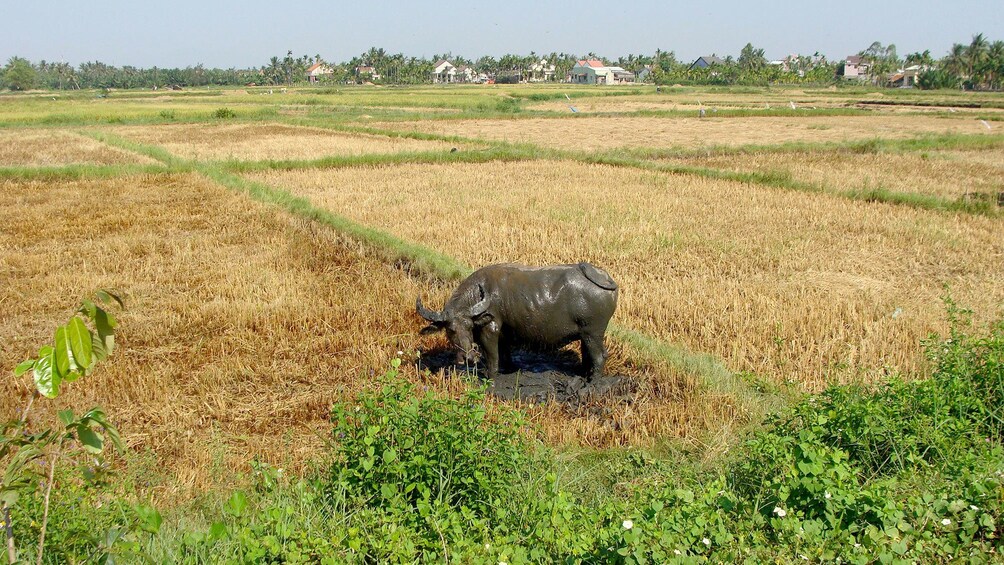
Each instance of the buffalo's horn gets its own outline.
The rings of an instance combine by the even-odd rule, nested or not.
[[[418,297],[416,303],[416,310],[418,314],[428,321],[434,323],[440,323],[446,320],[443,314],[439,312],[432,311],[424,307],[420,297]]]

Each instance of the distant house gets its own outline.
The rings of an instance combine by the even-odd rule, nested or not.
[[[435,64],[432,71],[432,83],[450,83],[457,82],[457,67],[447,60],[438,60]]]
[[[460,65],[456,67],[456,78],[457,82],[466,82],[468,83],[479,82],[479,75],[475,69],[466,65]]]
[[[636,81],[645,83],[654,81],[654,65],[644,65],[636,74]]]
[[[333,69],[324,63],[318,62],[311,66],[307,70],[307,78],[310,83],[316,83],[323,75],[333,75]]]
[[[634,74],[620,67],[606,66],[601,60],[578,60],[568,74],[568,82],[579,84],[590,84],[605,85],[633,83],[636,79]]]
[[[918,76],[929,69],[925,66],[919,65],[913,65],[892,75],[889,80],[891,86],[895,87],[910,88],[916,86],[917,82]]]
[[[568,82],[579,84],[601,84],[606,81],[605,66],[602,61],[596,60],[578,60],[569,73]]]
[[[554,64],[549,64],[546,59],[542,59],[528,67],[526,79],[529,82],[548,82],[554,80],[555,68]]]
[[[717,65],[723,65],[724,61],[716,56],[713,55],[709,56],[702,56],[695,60],[688,68],[688,70],[708,68]]]
[[[869,78],[869,64],[863,57],[855,55],[847,57],[837,69],[837,75],[846,80],[865,80]]]
[[[362,79],[371,80],[379,80],[382,78],[380,74],[378,74],[373,66],[367,65],[360,65],[355,68],[355,72],[356,76]]]

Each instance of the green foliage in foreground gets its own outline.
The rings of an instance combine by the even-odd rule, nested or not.
[[[604,469],[568,473],[554,454],[533,442],[522,414],[510,409],[487,410],[482,389],[454,399],[419,391],[390,370],[372,390],[334,407],[331,462],[310,479],[286,481],[278,470],[256,463],[253,489],[235,492],[205,523],[166,526],[150,549],[156,559],[172,562],[296,563],[401,562],[525,563],[529,562],[610,563],[818,561],[857,563],[986,561],[998,558],[1004,497],[1001,403],[1004,398],[1004,322],[975,337],[967,332],[962,313],[952,308],[953,333],[927,345],[933,371],[931,379],[912,382],[895,380],[876,389],[853,386],[835,387],[792,406],[752,433],[730,459],[714,470],[682,469],[645,454],[636,466],[637,451],[604,458]],[[622,488],[598,489],[581,478],[602,476]]]

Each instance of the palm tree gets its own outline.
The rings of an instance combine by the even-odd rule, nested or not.
[[[997,83],[1004,72],[1004,41],[997,40],[990,44],[987,51],[987,62],[989,83],[991,88],[1000,87]]]
[[[944,66],[945,70],[954,75],[961,78],[964,73],[966,68],[967,50],[966,46],[961,44],[955,43],[950,50],[944,61]]]
[[[966,56],[968,64],[969,77],[975,82],[974,73],[986,57],[988,48],[988,41],[981,32],[973,36],[970,44],[966,50]]]

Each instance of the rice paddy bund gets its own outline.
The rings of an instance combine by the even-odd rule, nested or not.
[[[408,166],[361,170],[271,172],[253,176],[254,180],[277,185],[350,218],[440,250],[473,265],[512,261],[539,264],[589,260],[610,270],[623,286],[622,299],[615,319],[644,333],[723,356],[733,368],[820,387],[830,379],[883,370],[918,371],[922,363],[918,343],[930,332],[944,329],[943,287],[949,284],[953,297],[988,316],[998,315],[1004,299],[1004,241],[1001,221],[992,218],[952,216],[814,194],[790,193],[733,182],[644,172],[561,161],[450,166]]]

